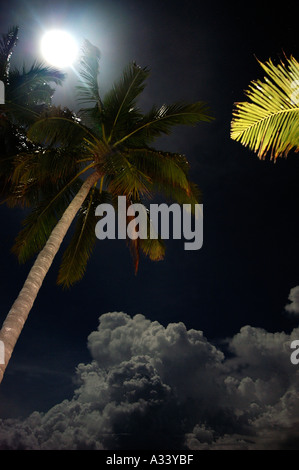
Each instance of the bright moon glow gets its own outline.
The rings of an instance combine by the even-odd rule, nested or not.
[[[70,66],[76,59],[78,52],[78,48],[76,43],[72,36],[68,33],[64,31],[58,30],[53,30],[46,32],[42,39],[41,46],[41,51],[44,57],[48,62],[54,66],[62,68]]]

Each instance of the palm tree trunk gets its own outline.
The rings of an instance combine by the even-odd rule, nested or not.
[[[38,256],[28,275],[23,287],[8,314],[0,331],[0,340],[4,345],[4,364],[0,364],[0,383],[2,382],[3,376],[17,341],[44,279],[65,236],[72,222],[94,183],[98,180],[100,175],[94,171],[86,180],[75,197],[70,204],[53,230],[46,244]]]

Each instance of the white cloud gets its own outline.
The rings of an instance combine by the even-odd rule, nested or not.
[[[290,342],[299,337],[298,327],[289,335],[285,333],[270,333],[261,329],[245,326],[232,338],[226,341],[231,354],[228,358],[205,338],[201,331],[186,328],[182,322],[169,324],[165,327],[158,322],[147,319],[142,315],[130,316],[119,311],[101,315],[98,329],[88,336],[88,347],[93,360],[88,364],[79,364],[77,370],[77,383],[73,398],[58,404],[45,413],[35,412],[23,421],[2,420],[0,427],[0,448],[51,449],[184,449],[236,449],[287,448],[298,445],[299,403],[299,370],[290,361]]]
[[[285,310],[291,314],[296,315],[294,316],[299,316],[299,286],[293,287],[290,291],[288,299],[289,299],[291,303],[286,305],[285,308]]]

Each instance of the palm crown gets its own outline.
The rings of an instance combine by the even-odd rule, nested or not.
[[[37,119],[42,110],[51,105],[51,100],[54,90],[49,84],[54,83],[57,85],[61,85],[65,77],[64,73],[52,67],[48,67],[35,61],[28,70],[24,67],[20,70],[11,67],[11,57],[18,40],[18,27],[15,26],[9,29],[7,33],[1,35],[0,40],[0,80],[5,84],[5,103],[0,106],[0,193],[2,198],[7,197],[11,192],[13,188],[11,177],[14,170],[15,160],[15,153],[37,150],[37,146],[29,141],[26,135],[26,131],[30,125]]]
[[[5,104],[1,106],[1,111],[10,117],[18,124],[22,123],[27,125],[35,120],[42,108],[46,105],[50,105],[54,90],[50,85],[50,82],[60,86],[66,75],[54,67],[50,67],[36,61],[27,70],[25,66],[21,70],[12,67],[10,62],[13,51],[17,43],[19,28],[15,25],[0,37],[0,79],[5,83]]]
[[[21,261],[25,261],[43,247],[56,223],[82,184],[81,178],[93,171],[97,172],[98,180],[91,189],[78,214],[73,235],[63,256],[57,283],[68,286],[81,279],[95,243],[96,206],[103,202],[115,203],[117,196],[126,196],[127,204],[144,201],[158,192],[179,203],[191,203],[193,207],[198,202],[199,192],[197,186],[188,179],[189,165],[186,157],[180,154],[156,150],[151,145],[160,135],[169,134],[175,125],[194,125],[198,122],[212,120],[204,103],[176,103],[169,106],[154,107],[148,112],[143,114],[137,105],[137,98],[144,89],[149,70],[133,63],[126,67],[121,78],[102,99],[99,92],[98,80],[99,68],[99,50],[86,40],[81,62],[81,82],[78,88],[78,100],[85,105],[77,115],[69,110],[53,107],[42,115],[30,128],[28,134],[30,140],[44,146],[38,151],[17,156],[12,177],[15,183],[15,192],[11,202],[24,198],[32,203],[38,201],[27,218],[13,248]],[[129,240],[137,271],[140,251],[154,260],[163,259],[165,247],[162,239]]]

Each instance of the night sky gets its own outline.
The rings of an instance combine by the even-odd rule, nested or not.
[[[291,289],[299,285],[299,244],[298,240],[299,156],[292,153],[285,159],[260,161],[255,154],[229,139],[233,103],[244,100],[244,91],[252,80],[264,77],[259,62],[293,55],[298,60],[298,17],[294,13],[296,2],[285,2],[278,10],[277,2],[247,2],[245,6],[224,2],[183,1],[55,1],[13,1],[1,3],[0,31],[4,32],[14,23],[20,26],[19,42],[12,61],[13,65],[31,64],[36,57],[40,59],[39,44],[43,32],[53,26],[68,29],[80,43],[86,38],[101,49],[100,89],[104,93],[119,76],[125,65],[133,60],[152,71],[141,101],[142,108],[178,101],[206,101],[215,119],[212,123],[202,123],[194,128],[176,128],[172,135],[156,142],[156,147],[185,154],[191,165],[191,177],[203,192],[204,222],[204,245],[199,251],[184,251],[183,240],[167,241],[166,260],[156,263],[143,258],[136,277],[128,248],[122,240],[98,241],[84,279],[70,290],[63,290],[55,285],[63,246],[49,271],[20,338],[0,388],[0,448],[97,448],[101,449],[168,448],[176,449],[299,448],[299,367],[290,363],[290,341],[299,338],[299,306],[292,312],[285,310]],[[33,262],[20,266],[10,250],[21,224],[23,212],[1,206],[0,263],[1,298],[0,323],[4,320],[24,281]],[[75,98],[76,73],[70,69],[66,83],[54,96],[54,102],[77,109]]]

